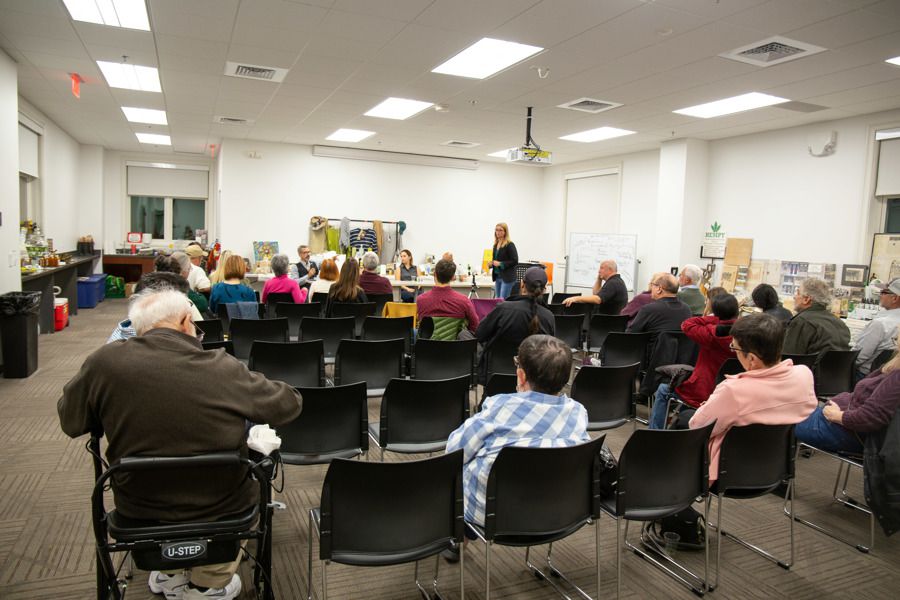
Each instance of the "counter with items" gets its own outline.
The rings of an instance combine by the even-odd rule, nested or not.
[[[38,291],[42,293],[39,321],[41,333],[52,333],[54,329],[54,287],[60,287],[59,296],[67,298],[69,303],[69,315],[77,315],[77,278],[92,275],[96,263],[100,257],[99,253],[86,256],[73,255],[68,261],[59,262],[59,266],[43,268],[32,272],[23,272],[22,279],[22,291]]]

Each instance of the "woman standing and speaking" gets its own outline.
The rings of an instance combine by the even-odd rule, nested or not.
[[[495,228],[495,239],[493,247],[492,278],[495,282],[495,298],[507,298],[510,294],[516,279],[516,266],[518,262],[518,256],[515,244],[510,240],[507,223],[498,223]]]

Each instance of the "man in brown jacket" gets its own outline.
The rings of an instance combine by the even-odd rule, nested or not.
[[[301,411],[301,397],[295,389],[282,382],[270,381],[220,350],[205,352],[196,336],[188,299],[177,291],[167,290],[134,295],[128,315],[138,337],[106,344],[88,357],[77,375],[66,386],[57,407],[63,432],[74,438],[87,433],[105,434],[107,441],[107,460],[111,463],[123,457],[136,455],[186,456],[219,451],[247,451],[246,421],[279,425],[296,418]],[[244,475],[212,469],[182,477],[143,475],[139,478],[119,478],[112,481],[116,510],[126,517],[174,522],[213,519],[246,511],[257,501],[257,487]],[[234,562],[193,568],[192,573],[151,574],[150,587],[154,593],[164,593],[167,599],[212,597],[228,599],[238,597],[242,583],[236,573],[240,560],[239,554]]]

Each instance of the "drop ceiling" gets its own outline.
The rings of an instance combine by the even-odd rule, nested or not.
[[[900,0],[302,0],[147,0],[151,33],[72,21],[61,0],[0,0],[0,46],[17,62],[19,93],[78,141],[117,150],[204,154],[227,138],[319,145],[338,127],[376,131],[356,147],[503,162],[486,154],[524,143],[526,106],[534,106],[533,139],[554,153],[555,164],[656,148],[664,140],[687,137],[709,140],[900,108],[900,68],[883,62],[900,54]],[[433,68],[484,36],[545,47],[545,51],[486,80],[476,80],[431,73]],[[775,106],[707,120],[672,114],[673,110],[755,90],[823,108],[809,113]],[[719,57],[724,53],[776,35],[826,48],[826,52],[765,68]],[[163,94],[108,88],[96,64],[97,60],[120,61],[126,55],[131,63],[159,67]],[[369,117],[363,114],[389,96],[433,102],[447,110],[427,110],[403,122]],[[283,83],[225,77],[225,62],[289,69]],[[559,140],[560,136],[605,126],[633,130],[636,135],[588,144]],[[120,106],[166,110],[168,126],[127,123]],[[562,108],[557,105],[586,97],[623,105],[596,115]],[[134,136],[137,131],[171,135],[172,148],[141,145]],[[80,100],[70,93],[70,73],[83,77]],[[472,148],[446,146],[447,139],[480,144]],[[221,124],[218,117],[248,120],[246,124]]]

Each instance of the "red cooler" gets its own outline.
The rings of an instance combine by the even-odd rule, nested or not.
[[[54,326],[55,331],[61,331],[67,326],[68,320],[68,302],[67,298],[54,298]]]

